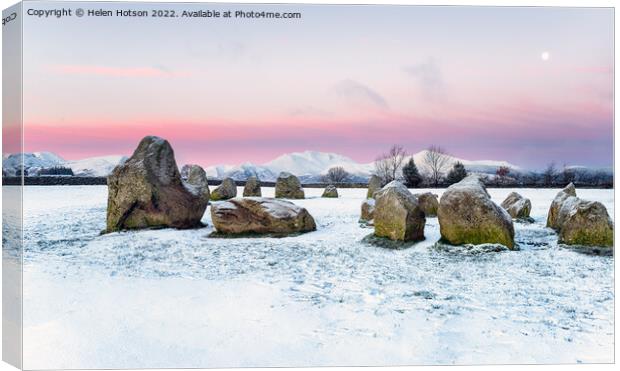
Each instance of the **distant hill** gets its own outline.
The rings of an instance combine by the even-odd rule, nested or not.
[[[303,183],[319,183],[330,168],[338,166],[343,167],[350,175],[348,182],[357,183],[366,183],[374,169],[374,163],[359,163],[348,157],[339,154],[314,151],[307,151],[284,154],[263,164],[256,164],[249,162],[238,165],[219,165],[206,167],[207,176],[211,179],[222,179],[226,177],[231,177],[236,180],[245,180],[250,176],[255,175],[263,181],[274,182],[280,172],[286,171],[298,176]],[[69,161],[51,152],[36,152],[32,153],[24,153],[24,166],[28,176],[38,176],[41,170],[57,167],[70,167],[76,177],[105,177],[119,164],[125,161],[128,157],[120,155],[101,156]],[[509,167],[513,173],[525,173],[529,171],[507,161],[495,160],[469,160],[447,155],[447,170],[457,161],[463,163],[469,172],[494,175],[498,167],[503,166]],[[11,154],[3,158],[3,176],[14,176],[18,174],[21,154]],[[593,173],[613,174],[613,168],[591,168],[580,166],[567,166],[584,174]],[[430,170],[426,165],[424,159],[428,151],[424,150],[412,155],[421,173],[429,174]]]
[[[23,153],[23,159],[25,174],[31,176],[37,176],[43,170],[58,167],[64,167],[71,168],[75,176],[88,177],[106,177],[118,164],[127,159],[127,157],[118,155],[87,158],[75,161],[67,161],[55,154],[50,152],[35,152],[33,153]],[[21,162],[21,153],[17,154],[12,154],[3,157],[3,175],[8,176],[15,176],[19,174],[19,166]]]
[[[72,169],[75,176],[87,176],[91,177],[108,176],[117,165],[127,160],[127,156],[115,155],[110,156],[104,156],[88,158],[80,160],[66,162],[64,165]]]
[[[66,161],[56,154],[49,152],[34,152],[32,153],[21,153],[11,154],[3,156],[3,175],[13,176],[18,175],[21,169],[19,168],[22,161],[22,155],[23,157],[23,165],[26,170],[32,169],[33,172],[38,172],[40,169],[57,167],[63,165]]]
[[[348,157],[338,154],[313,151],[306,151],[282,155],[273,160],[261,165],[246,163],[237,166],[233,165],[225,165],[211,166],[206,169],[208,177],[216,178],[231,177],[236,180],[243,180],[252,175],[256,175],[263,181],[274,181],[282,170],[297,175],[303,183],[319,182],[331,167],[342,166],[351,176],[349,181],[356,182],[366,182],[374,170],[374,163],[358,163]],[[451,167],[455,162],[460,161],[471,172],[494,174],[499,166],[506,166],[517,171],[521,168],[505,161],[482,160],[476,161],[460,159],[452,156],[447,156],[447,167]],[[424,165],[424,161],[427,151],[425,150],[412,155],[420,171],[427,173],[431,170]]]

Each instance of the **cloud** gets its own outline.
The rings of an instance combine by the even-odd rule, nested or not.
[[[60,74],[77,75],[105,76],[112,77],[171,77],[186,76],[190,74],[184,73],[173,72],[166,68],[161,66],[151,67],[115,67],[96,65],[55,65],[50,68],[55,72]]]
[[[422,95],[428,99],[435,100],[444,98],[445,94],[445,84],[441,70],[434,58],[428,58],[426,61],[412,66],[405,67],[404,70],[409,74],[414,77]]]
[[[334,91],[341,96],[356,104],[365,105],[369,103],[377,107],[385,109],[388,108],[388,104],[384,97],[369,87],[351,79],[346,79],[341,81],[334,86]]]

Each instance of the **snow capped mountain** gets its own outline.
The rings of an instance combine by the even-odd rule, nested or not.
[[[71,168],[75,176],[90,176],[95,177],[104,176],[108,176],[117,165],[126,161],[128,156],[114,155],[111,156],[105,156],[95,157],[74,161],[68,161],[63,165]]]
[[[22,154],[23,156],[23,163],[24,169],[28,169],[37,170],[45,168],[51,168],[57,166],[61,166],[65,161],[64,159],[51,152],[36,152],[32,153],[18,153],[6,155],[3,156],[3,173],[14,177],[20,170],[19,168],[22,163]]]
[[[51,167],[56,166],[65,162],[65,160],[59,156],[53,153],[49,152],[35,152],[33,153],[19,153],[11,154],[3,156],[3,166],[12,167],[18,166],[21,162],[21,157],[23,154],[24,167]]]
[[[326,174],[329,169],[333,167],[340,166],[352,175],[352,181],[363,181],[368,178],[373,168],[373,164],[360,164],[345,156],[333,153],[328,153],[313,151],[307,151],[303,152],[298,152],[282,155],[273,160],[261,165],[257,165],[249,162],[238,166],[228,165],[222,165],[207,167],[206,172],[209,177],[217,178],[230,177],[236,180],[244,180],[253,175],[264,181],[275,181],[280,172],[285,171],[289,172],[299,177],[302,182],[320,182],[322,175]]]
[[[281,155],[275,159],[262,165],[247,163],[238,166],[230,165],[209,166],[206,170],[208,176],[214,178],[230,177],[236,180],[244,180],[254,174],[264,181],[275,181],[280,172],[286,171],[298,176],[303,183],[317,182],[321,181],[321,177],[331,168],[339,166],[344,168],[351,176],[350,180],[356,182],[365,182],[374,171],[374,163],[358,163],[348,157],[338,154],[313,151],[306,151]],[[460,159],[446,154],[445,170],[449,169],[457,162],[462,162],[470,172],[495,174],[498,167],[506,166],[519,171],[519,167],[508,162],[504,161],[483,160],[475,161]],[[413,155],[414,160],[420,171],[424,173],[430,172],[430,168],[424,164],[428,151],[424,150]]]
[[[236,180],[244,180],[253,175],[264,181],[275,181],[280,172],[286,171],[296,175],[304,183],[320,182],[329,169],[335,167],[342,167],[350,174],[349,181],[354,182],[366,182],[374,170],[374,163],[359,163],[348,157],[339,154],[314,151],[305,151],[285,154],[263,164],[256,164],[249,162],[238,165],[218,165],[205,168],[208,177],[218,179],[230,177]],[[41,169],[47,169],[60,166],[71,168],[75,176],[107,176],[119,164],[127,160],[126,156],[116,155],[95,157],[71,161],[67,161],[52,152],[35,152],[33,153],[24,153],[24,166],[28,175],[38,175]],[[494,174],[499,166],[506,166],[515,171],[522,170],[517,166],[505,161],[483,160],[473,161],[445,155],[446,159],[444,168],[444,172],[450,169],[457,161],[463,163],[469,172],[489,174]],[[11,154],[3,157],[3,174],[13,176],[19,172],[18,166],[21,162],[21,154]],[[414,160],[421,173],[430,173],[430,168],[425,164],[428,151],[424,150],[413,155]]]
[[[520,167],[505,161],[483,160],[467,160],[448,155],[444,155],[446,159],[445,167],[449,169],[457,162],[462,163],[469,172],[488,174],[494,174],[499,167],[504,166],[516,171],[520,170]],[[426,164],[425,158],[427,157],[429,150],[423,150],[413,155],[414,160],[419,170],[424,173],[429,173],[430,169]]]
[[[368,175],[372,169],[373,164],[360,164],[345,156],[333,153],[328,153],[313,151],[304,151],[306,152],[285,154],[265,164],[266,167],[277,173],[284,171],[288,171],[298,176],[315,175],[325,175],[330,168],[340,166],[344,168],[349,173],[355,175]]]
[[[24,169],[27,175],[36,176],[43,169],[48,169],[56,167],[67,167],[71,168],[75,176],[106,176],[120,163],[126,160],[128,157],[119,155],[95,157],[74,161],[67,161],[55,154],[50,152],[36,152],[32,153],[23,153],[23,159]],[[22,153],[7,155],[3,157],[3,175],[15,176],[19,173],[19,169]]]

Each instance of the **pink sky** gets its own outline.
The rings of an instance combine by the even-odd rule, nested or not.
[[[115,154],[130,154],[144,135],[158,135],[171,141],[180,164],[192,162],[204,165],[266,162],[286,152],[312,150],[340,153],[360,162],[370,162],[392,144],[401,144],[414,153],[436,143],[461,158],[505,160],[522,166],[543,167],[548,161],[606,167],[612,164],[613,140],[613,11],[606,9],[568,8],[350,7],[299,6],[304,16],[301,21],[276,23],[220,22],[208,23],[147,20],[140,22],[92,19],[88,27],[72,18],[61,23],[28,17],[24,45],[24,95],[25,151],[52,151],[68,159]],[[51,47],[70,43],[71,48]]]

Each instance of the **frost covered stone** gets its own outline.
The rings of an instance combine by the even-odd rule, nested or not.
[[[325,189],[322,195],[323,198],[338,198],[338,193],[337,188],[333,185],[328,185]]]
[[[213,204],[211,208],[212,220],[217,232],[224,234],[271,234],[284,235],[312,231],[316,230],[315,221],[305,208],[299,206],[289,201],[269,198],[253,197],[246,198],[236,198]]]
[[[243,196],[246,197],[261,197],[262,195],[261,189],[260,182],[256,176],[250,176],[246,181],[243,192]]]
[[[194,194],[203,198],[207,202],[209,201],[210,195],[206,173],[203,168],[198,165],[184,165],[181,171],[181,175],[186,188]]]
[[[412,195],[406,187],[401,183],[397,181],[393,181],[374,194],[375,200],[374,216],[375,236],[388,238],[392,240],[401,241],[416,241],[424,239],[425,215],[419,205],[416,197]]]
[[[559,234],[558,242],[569,245],[613,247],[613,224],[603,203],[582,200],[577,197],[574,185],[571,183],[557,194],[551,204],[548,215],[547,222],[547,226],[556,230]]]
[[[201,194],[197,194],[183,184],[174,156],[174,152],[167,140],[153,136],[143,138],[131,157],[124,163],[116,167],[108,178],[108,198],[106,232],[134,229],[171,227],[180,228],[191,228],[201,226],[201,219],[207,206],[208,198]]]
[[[561,224],[558,242],[563,244],[588,246],[613,247],[613,223],[605,207],[602,203],[582,200],[575,197],[570,197],[565,200],[560,209],[558,219]]]
[[[372,175],[369,180],[368,186],[367,197],[368,198],[373,198],[375,193],[376,192],[380,190],[382,186],[382,182],[381,178],[376,175]]]
[[[476,175],[470,175],[458,183],[451,185],[442,195],[438,210],[438,219],[442,238],[447,242],[454,245],[471,244],[496,243],[501,244],[511,249],[514,249],[514,229],[511,217],[505,210],[492,201],[484,185]]]
[[[230,199],[236,197],[237,191],[236,184],[232,178],[226,177],[228,178],[223,179],[222,183],[211,193],[211,199],[214,201],[225,200]]]
[[[501,204],[501,207],[505,209],[512,218],[519,219],[524,219],[529,218],[532,205],[531,206],[531,201],[527,198],[525,198],[516,192],[511,192],[507,197]]]
[[[301,199],[305,199],[305,195],[304,191],[298,178],[294,175],[290,173],[286,172],[281,172],[278,177],[275,187],[275,198]]]
[[[375,203],[375,198],[372,198],[364,200],[361,206],[361,213],[360,222],[367,222],[371,221],[374,217]]]
[[[559,212],[562,205],[565,200],[570,197],[576,197],[576,192],[574,184],[571,183],[558,193],[552,202],[548,213],[547,222],[546,226],[559,231],[560,227],[558,220]]]
[[[437,212],[439,205],[438,196],[429,192],[425,192],[427,193],[415,194],[422,209],[427,217],[433,217],[437,216]]]

